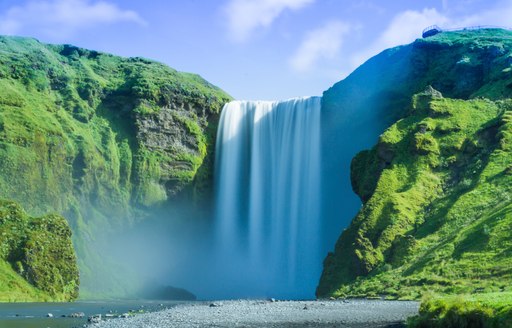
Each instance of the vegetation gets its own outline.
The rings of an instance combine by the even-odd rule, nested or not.
[[[71,229],[63,217],[56,215],[49,215],[38,218],[34,218],[27,215],[17,203],[5,201],[0,201],[0,282],[0,301],[69,301],[78,298],[79,276],[75,253],[71,241]]]
[[[418,328],[448,328],[471,327],[508,327],[512,326],[512,292],[502,293],[493,293],[466,295],[448,296],[431,296],[424,299],[420,308],[420,312],[419,316],[410,318],[408,323],[409,327]]]
[[[500,291],[507,290],[512,277],[509,270],[512,264],[512,236],[509,228],[512,223],[512,176],[509,171],[512,164],[509,139],[512,102],[508,100],[495,102],[483,99],[476,99],[467,101],[443,98],[430,90],[414,97],[410,114],[392,126],[382,134],[375,148],[356,157],[353,162],[353,179],[358,181],[356,190],[364,201],[364,206],[350,226],[342,235],[336,247],[336,255],[331,254],[326,260],[320,293],[332,286],[328,294],[335,296],[371,296],[384,295],[390,298],[416,299],[429,290],[445,294]]]
[[[325,130],[330,133],[329,124],[337,121],[334,111],[365,117],[365,111],[376,110],[383,113],[380,122],[363,122],[367,126],[387,126],[376,146],[355,156],[351,166],[351,178],[354,190],[361,198],[363,206],[350,225],[342,234],[333,253],[329,254],[324,263],[324,270],[317,292],[318,297],[385,297],[391,299],[418,299],[427,293],[434,292],[443,295],[494,293],[506,295],[511,281],[512,249],[510,226],[512,222],[511,181],[512,164],[510,128],[512,88],[511,60],[512,54],[512,32],[498,29],[486,29],[475,31],[448,32],[417,41],[410,45],[387,50],[364,64],[350,76],[325,93],[324,110]],[[364,92],[367,96],[360,101],[352,99]],[[383,68],[382,74],[375,74],[379,67]]]
[[[74,243],[77,250],[84,289],[101,288],[104,292],[117,287],[115,281],[98,286],[92,277],[112,269],[105,265],[107,256],[92,248],[101,234],[129,224],[146,216],[150,209],[169,202],[179,194],[200,203],[211,188],[211,175],[203,173],[211,170],[215,136],[212,132],[223,104],[231,98],[225,93],[196,75],[178,72],[162,64],[142,58],[123,58],[66,45],[45,45],[33,39],[14,37],[0,37],[0,197],[17,201],[32,215],[41,215],[51,212],[59,213],[67,218],[74,233]]]

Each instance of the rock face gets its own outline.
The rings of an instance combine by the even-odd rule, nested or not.
[[[158,112],[144,115],[136,115],[135,124],[137,131],[137,139],[142,147],[146,149],[151,153],[163,155],[159,161],[159,170],[162,172],[159,183],[163,186],[162,197],[175,196],[193,180],[207,153],[207,142],[212,140],[213,136],[206,136],[204,132],[211,121],[213,115],[205,113],[202,108],[195,108],[187,104],[177,104],[173,103],[168,107],[161,108]]]
[[[105,255],[89,246],[97,243],[98,236],[145,217],[153,208],[171,204],[179,199],[196,205],[206,203],[212,186],[212,168],[216,126],[221,108],[230,98],[227,94],[196,75],[178,72],[162,64],[140,58],[123,58],[66,45],[45,45],[33,39],[13,37],[0,37],[0,197],[17,201],[31,214],[39,216],[53,211],[66,216],[74,233],[74,242],[77,248],[83,285],[86,289],[96,287],[93,277],[110,270],[105,264]],[[107,290],[107,286],[97,286],[100,290]]]
[[[78,298],[79,276],[76,257],[71,240],[71,229],[63,217],[56,215],[49,215],[38,218],[34,218],[27,215],[17,203],[5,201],[0,201],[0,271],[2,279],[2,284],[0,288],[0,301],[27,301],[31,300],[46,301],[70,301]]]
[[[361,198],[363,206],[338,240],[334,253],[329,254],[324,263],[324,270],[317,292],[319,297],[348,295],[357,296],[387,295],[391,297],[418,298],[426,289],[445,293],[468,292],[481,288],[488,289],[500,288],[500,281],[508,281],[509,275],[502,270],[510,262],[510,234],[500,231],[501,222],[510,222],[507,213],[510,182],[506,174],[511,157],[508,151],[508,121],[509,99],[512,95],[510,61],[512,54],[512,33],[504,30],[488,29],[475,31],[446,32],[417,41],[410,45],[387,50],[367,62],[346,79],[327,91],[324,96],[325,138],[332,145],[345,127],[351,131],[364,131],[360,146],[372,135],[379,142],[374,147],[355,156],[351,163],[351,179],[354,190]],[[345,159],[332,154],[343,169],[348,166]],[[357,115],[363,118],[352,127],[347,122],[355,122]]]

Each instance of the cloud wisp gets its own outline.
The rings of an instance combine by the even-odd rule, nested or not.
[[[512,1],[505,0],[488,9],[475,14],[464,16],[454,16],[438,10],[434,8],[426,8],[420,11],[410,10],[404,11],[396,14],[388,25],[384,30],[370,46],[365,49],[354,54],[351,59],[351,64],[352,68],[357,67],[372,56],[385,49],[403,44],[407,44],[420,37],[422,32],[425,27],[435,24],[445,29],[492,25],[493,26],[510,27],[510,18],[512,15]],[[443,9],[448,6],[447,1],[443,1]]]
[[[11,7],[7,11],[0,15],[0,34],[16,35],[17,34],[37,34],[56,39],[64,39],[81,30],[104,24],[127,22],[143,25],[147,23],[134,11],[121,9],[117,5],[104,1],[76,0],[32,0],[20,5]]]
[[[339,54],[342,47],[344,38],[352,29],[351,25],[340,21],[331,21],[319,28],[308,32],[295,53],[288,62],[294,71],[303,73],[307,72],[315,68],[316,63],[322,59],[330,59],[334,58]]]
[[[354,54],[351,59],[351,64],[352,68],[357,67],[372,56],[388,48],[403,44],[409,43],[420,37],[424,28],[431,25],[436,24],[442,26],[449,22],[449,19],[434,8],[431,9],[427,8],[420,11],[408,10],[395,15],[388,26],[370,46],[363,50]]]
[[[230,37],[237,42],[244,42],[251,36],[256,29],[270,26],[285,10],[298,10],[314,2],[316,0],[231,0],[224,8],[227,20],[227,24]]]

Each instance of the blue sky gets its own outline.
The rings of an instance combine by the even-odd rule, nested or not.
[[[0,34],[31,36],[48,43],[66,43],[125,56],[141,56],[161,61],[178,70],[197,73],[225,90],[237,99],[283,99],[297,96],[318,95],[348,74],[366,59],[389,47],[412,42],[427,25],[436,24],[444,28],[480,25],[512,26],[512,1],[472,0],[380,1],[358,0],[145,0],[0,0]]]

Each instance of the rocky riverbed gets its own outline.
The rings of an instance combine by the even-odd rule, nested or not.
[[[344,327],[359,328],[382,327],[402,327],[407,317],[417,314],[419,305],[417,302],[399,301],[364,300],[332,301],[262,301],[240,300],[238,301],[206,302],[199,302],[184,304],[165,310],[153,313],[142,314],[128,318],[107,320],[90,326],[96,328],[154,328],[177,327],[183,328],[210,327],[222,328],[226,327],[244,327],[248,328],[261,327],[268,327],[272,328],[283,327],[297,328],[302,327]]]

